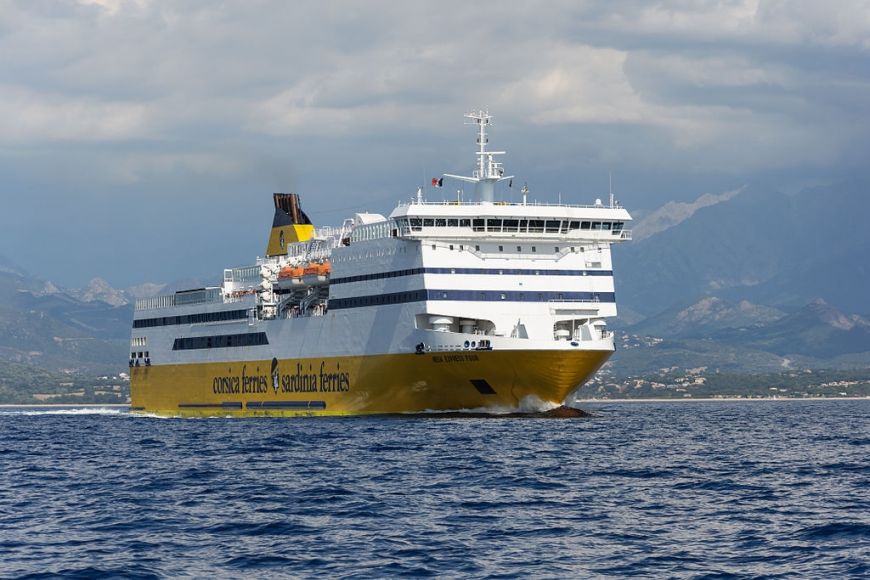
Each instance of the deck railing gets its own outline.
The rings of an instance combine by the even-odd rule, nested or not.
[[[399,201],[398,206],[403,207],[415,205],[436,206],[478,206],[482,205],[491,206],[513,206],[552,207],[578,208],[587,209],[623,209],[622,205],[617,203],[612,206],[601,204],[573,204],[532,201],[526,203],[501,201],[493,202],[470,201],[464,200],[421,201],[420,201],[415,200],[411,201]]]
[[[135,311],[150,310],[186,305],[219,302],[223,302],[222,288],[218,287],[207,288],[188,291],[182,291],[172,294],[160,295],[152,297],[137,299],[135,303]]]

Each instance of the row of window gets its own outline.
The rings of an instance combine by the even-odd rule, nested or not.
[[[565,292],[545,291],[541,292],[517,291],[485,291],[463,290],[430,290],[428,300],[484,301],[538,302],[561,301],[606,302],[615,302],[615,296],[613,292]]]
[[[573,230],[611,231],[615,234],[621,233],[625,222],[569,220],[554,219],[550,220],[531,219],[473,218],[400,218],[396,220],[401,229],[409,229],[413,231],[421,231],[423,227],[450,227],[471,228],[477,232],[508,233],[566,233]]]
[[[382,257],[400,254],[401,253],[407,253],[408,249],[408,245],[402,245],[384,248],[374,248],[367,251],[356,252],[348,251],[344,251],[340,253],[333,253],[330,258],[333,263],[354,262],[363,259],[368,259],[374,257]],[[415,247],[415,252],[419,249]]]
[[[337,284],[357,282],[391,278],[422,274],[463,274],[486,275],[544,275],[567,276],[612,276],[612,270],[583,270],[529,269],[507,268],[498,269],[488,268],[460,268],[428,267],[426,268],[416,268],[336,278],[331,280],[331,284]]]
[[[251,333],[179,338],[174,339],[173,347],[173,351],[184,350],[237,347],[265,345],[269,344],[268,339],[265,332]]]
[[[330,310],[360,307],[395,304],[427,300],[476,301],[544,302],[555,301],[590,302],[615,302],[615,294],[611,292],[554,292],[550,291],[540,292],[452,290],[418,290],[414,291],[335,299],[330,299],[329,306]]]
[[[134,320],[133,328],[143,328],[159,326],[190,324],[239,320],[243,320],[247,318],[248,314],[248,310],[242,309],[240,310],[232,310],[204,313],[176,316],[160,317]]]

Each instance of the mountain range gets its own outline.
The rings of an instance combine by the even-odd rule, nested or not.
[[[836,308],[864,314],[870,312],[870,263],[866,258],[870,249],[870,238],[865,220],[870,213],[870,197],[866,183],[851,182],[833,186],[809,188],[793,195],[762,191],[749,187],[720,196],[694,207],[689,217],[663,228],[659,212],[654,212],[634,225],[641,233],[654,229],[654,233],[614,249],[617,294],[621,306],[645,316],[651,316],[680,304],[689,304],[705,296],[716,296],[733,300],[745,300],[778,308],[795,309],[821,298]]]
[[[632,242],[613,249],[620,315],[615,325],[624,338],[611,366],[618,374],[642,374],[656,368],[708,366],[732,372],[771,372],[792,368],[870,368],[870,301],[870,270],[866,258],[870,249],[870,236],[861,224],[870,207],[866,184],[856,182],[806,189],[794,195],[764,192],[748,187],[718,195],[708,193],[691,203],[671,203],[645,215],[632,227],[641,233]]]
[[[0,257],[0,363],[7,361],[54,371],[73,373],[102,373],[117,372],[125,366],[135,299],[173,290],[180,287],[190,287],[204,284],[198,280],[189,280],[166,284],[145,284],[121,290],[111,287],[105,280],[95,278],[83,289],[65,289],[52,282],[34,277],[5,257]]]

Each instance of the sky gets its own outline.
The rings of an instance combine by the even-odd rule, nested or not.
[[[609,172],[618,198],[632,211],[753,185],[784,191],[868,175],[870,139],[870,1],[735,0],[480,2],[356,2],[81,0],[0,0],[0,253],[36,275],[73,288],[98,275],[116,287],[220,274],[222,268],[249,263],[266,248],[274,191],[295,191],[315,223],[335,226],[358,210],[386,213],[437,175],[472,171],[475,134],[461,116],[468,111],[487,108],[494,117],[489,144],[506,152],[505,167],[537,200],[588,203],[607,194]],[[429,200],[454,192],[426,190]],[[518,186],[503,195],[518,197]]]

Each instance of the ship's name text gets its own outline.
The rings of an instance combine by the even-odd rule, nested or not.
[[[246,365],[242,366],[240,374],[233,374],[231,368],[228,374],[214,377],[212,387],[214,394],[268,394],[270,385],[275,394],[280,393],[347,392],[351,390],[350,373],[340,370],[340,363],[336,363],[335,368],[331,368],[324,360],[317,369],[314,364],[305,365],[296,362],[293,373],[281,373],[279,368],[275,367],[271,374],[260,374],[257,367],[257,374],[250,374]]]

